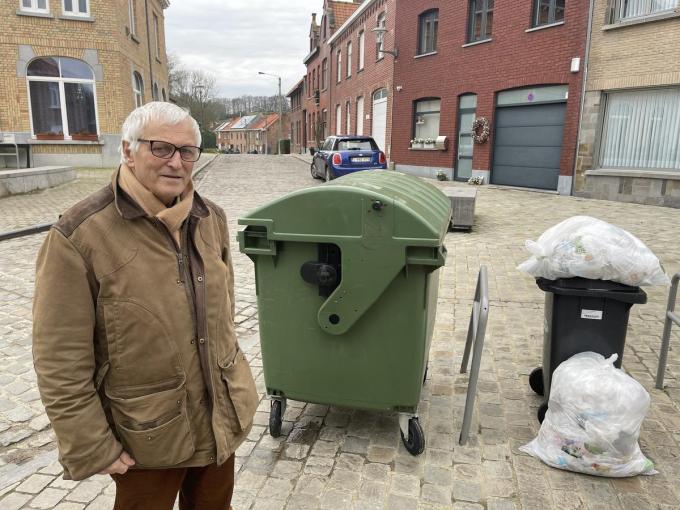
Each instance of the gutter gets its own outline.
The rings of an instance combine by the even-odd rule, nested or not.
[[[585,98],[589,65],[589,58],[591,43],[592,26],[594,7],[594,0],[589,0],[589,11],[588,28],[585,52],[584,58],[583,77],[579,117],[577,133],[575,156],[573,170],[573,177],[571,183],[570,197],[574,195],[576,176],[576,166],[578,157],[580,141],[580,137],[583,119]]]
[[[150,32],[148,4],[148,0],[144,0],[145,8],[145,16],[147,36],[147,43],[149,66],[149,76],[150,80],[151,96],[152,100],[157,100],[153,96],[153,88],[154,84],[152,64],[151,42],[150,37]]]

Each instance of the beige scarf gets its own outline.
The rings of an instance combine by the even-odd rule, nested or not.
[[[179,245],[181,245],[180,234],[180,229],[182,224],[188,216],[192,208],[194,191],[193,183],[191,179],[185,189],[172,206],[168,207],[140,182],[130,168],[123,164],[119,173],[119,183],[122,189],[145,211],[148,216],[158,218],[168,229]]]

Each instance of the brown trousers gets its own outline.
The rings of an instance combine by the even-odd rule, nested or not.
[[[234,487],[234,456],[232,455],[225,463],[219,466],[214,464],[202,467],[159,469],[132,469],[123,475],[117,474],[111,475],[116,485],[116,493],[114,510],[171,510],[179,492],[179,510],[232,510],[230,505]]]

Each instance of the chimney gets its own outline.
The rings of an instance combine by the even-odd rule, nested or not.
[[[316,13],[312,13],[312,22],[315,26],[316,24]]]

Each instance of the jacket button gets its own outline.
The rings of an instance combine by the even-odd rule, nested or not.
[[[197,279],[198,282],[203,282],[203,276],[198,276]]]
[[[175,282],[179,285],[181,285],[184,283],[180,280],[178,280]]]
[[[178,400],[177,403],[179,405],[181,405],[181,400]]]
[[[212,456],[210,456],[209,459],[210,461],[214,461],[214,457]]]
[[[192,338],[190,342],[192,345],[195,344],[195,340],[193,339]]]
[[[153,440],[152,439],[152,436],[148,436],[147,439],[149,441]]]
[[[199,341],[200,344],[204,344],[205,343],[205,339],[204,338],[200,338]]]

